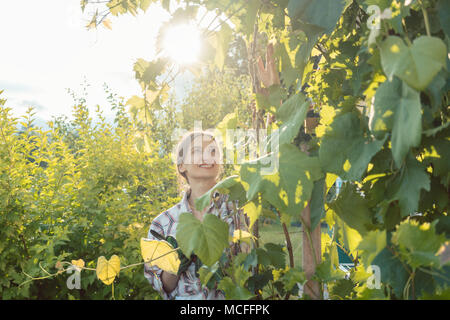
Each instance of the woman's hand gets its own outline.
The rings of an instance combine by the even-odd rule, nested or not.
[[[161,280],[163,284],[163,288],[166,293],[170,294],[177,286],[178,281],[180,276],[163,271],[161,275]]]

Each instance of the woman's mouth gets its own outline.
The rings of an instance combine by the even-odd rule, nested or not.
[[[209,169],[214,167],[214,164],[200,164],[202,165],[197,165],[201,168],[205,168]]]

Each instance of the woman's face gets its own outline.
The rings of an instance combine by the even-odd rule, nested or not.
[[[180,166],[180,172],[185,172],[190,182],[196,179],[208,179],[215,180],[219,172],[219,153],[217,143],[208,136],[201,135],[196,137],[188,150],[183,162]]]

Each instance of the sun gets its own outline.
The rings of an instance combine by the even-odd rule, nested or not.
[[[168,56],[177,63],[182,65],[191,64],[197,61],[201,48],[201,38],[199,29],[192,25],[188,24],[183,24],[181,25],[173,26],[168,29],[163,40],[163,49]]]

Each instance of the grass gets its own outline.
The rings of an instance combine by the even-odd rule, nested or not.
[[[286,245],[286,241],[284,233],[281,224],[274,223],[270,224],[266,224],[260,223],[259,228],[260,242],[260,246],[264,246],[265,243],[274,243],[279,244]],[[302,231],[301,227],[293,226],[288,226],[288,230],[290,237],[293,249],[294,257],[294,266],[301,266],[302,256]],[[286,265],[289,265],[289,256],[286,250]]]
[[[264,246],[264,244],[269,242],[279,244],[286,245],[286,241],[284,233],[281,224],[274,223],[270,224],[264,224],[260,222],[259,226],[260,242],[260,246]],[[302,241],[303,235],[302,228],[297,226],[288,226],[288,230],[290,237],[293,249],[294,259],[294,263],[295,267],[301,267],[302,261]],[[286,250],[286,265],[289,265],[289,255]],[[322,233],[326,232],[326,228],[322,228]]]

